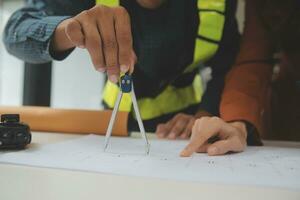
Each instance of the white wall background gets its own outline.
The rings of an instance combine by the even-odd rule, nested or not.
[[[0,34],[1,38],[0,47],[0,105],[18,105],[22,104],[22,97],[24,66],[23,68],[22,62],[11,56],[5,51],[2,41],[2,34],[5,23],[8,19],[12,12],[14,10],[22,5],[21,1],[6,1],[4,4],[2,1],[2,5],[0,8]]]
[[[53,62],[51,97],[51,107],[70,108],[79,108],[96,109],[101,107],[101,95],[105,76],[101,73],[96,71],[93,67],[87,52],[86,50],[76,49],[67,59],[61,62]]]
[[[88,55],[85,50],[75,50],[67,59],[61,62],[53,62],[52,81],[52,86],[51,107],[67,108],[80,108],[95,109],[100,107],[101,94],[104,80],[104,76],[94,70],[91,63]],[[23,85],[23,79],[24,71],[23,62],[8,54],[3,47],[2,41],[0,43],[0,105],[22,105]],[[23,1],[17,0],[6,0],[3,7],[0,6],[0,37],[2,38],[3,29],[6,22],[13,11],[22,6]],[[243,13],[244,2],[243,0],[239,0],[239,10],[237,14],[240,22],[240,30],[242,30],[244,11]]]

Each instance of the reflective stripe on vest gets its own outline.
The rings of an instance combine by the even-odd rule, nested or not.
[[[96,0],[96,4],[99,4],[108,6],[112,7],[113,6],[118,6],[119,4],[119,0]]]
[[[220,40],[221,40],[225,21],[225,4],[226,0],[198,0],[198,6],[200,22],[198,29],[198,36],[195,42],[194,59],[193,64],[187,67],[184,73],[192,72],[202,63],[214,56],[218,49]],[[201,78],[198,74],[191,85],[183,88],[175,88],[174,86],[170,85],[155,98],[144,98],[138,99],[138,104],[140,109],[142,120],[148,120],[170,113],[182,110],[190,106],[200,103],[202,94]],[[111,108],[113,108],[119,91],[119,87],[107,80],[103,94],[103,101]],[[118,110],[130,112],[132,104],[130,95],[124,94]],[[97,3],[108,6],[117,6],[120,2],[117,0],[96,0]]]
[[[194,60],[193,64],[186,68],[185,73],[193,71],[197,67],[199,66],[199,63],[203,63],[213,57],[217,51],[219,47],[218,43],[222,38],[225,21],[225,4],[226,0],[198,0],[199,19],[200,23],[198,30],[198,36],[195,41]]]
[[[200,75],[196,75],[192,85],[182,88],[176,88],[170,85],[163,91],[159,95],[154,98],[142,98],[137,100],[141,115],[142,119],[145,120],[153,119],[162,115],[178,111],[178,108],[183,109],[196,104],[201,101],[201,93],[202,95],[201,89],[202,87],[201,82]],[[108,107],[113,108],[117,97],[116,96],[120,90],[118,86],[112,82],[108,81],[104,89],[104,100]],[[130,112],[132,103],[130,94],[124,93],[122,99],[120,103],[119,110],[124,111]]]

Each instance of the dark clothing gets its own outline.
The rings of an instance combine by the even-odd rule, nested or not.
[[[195,41],[199,24],[197,6],[197,1],[188,1],[175,0],[171,1],[168,1],[159,8],[155,10],[151,10],[143,8],[135,1],[124,1],[123,5],[130,14],[134,41],[134,50],[138,57],[138,61],[133,75],[135,84],[137,85],[141,85],[144,87],[135,87],[135,91],[138,97],[155,97],[165,89],[169,85],[174,82],[177,77],[180,76],[187,66],[193,62],[193,56]]]

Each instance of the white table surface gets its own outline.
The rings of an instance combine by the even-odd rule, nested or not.
[[[170,199],[174,200],[179,199],[215,199],[222,200],[247,199],[251,200],[264,199],[274,199],[300,200],[300,191],[271,188],[242,186],[236,185],[227,185],[207,184],[183,181],[174,181],[151,178],[132,177],[107,174],[82,172],[78,171],[52,169],[12,165],[4,164],[0,164],[0,200],[69,200],[86,199],[90,200],[99,199],[128,199],[132,200],[136,199],[140,200],[145,199]],[[33,138],[32,145],[54,143],[80,137],[81,135],[50,133],[33,133]],[[300,143],[274,142],[265,142],[275,144],[279,146],[287,146],[300,148]]]

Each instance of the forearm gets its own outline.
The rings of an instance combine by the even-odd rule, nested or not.
[[[221,117],[226,121],[230,121],[241,120],[249,122],[255,126],[259,133],[263,132],[263,115],[269,94],[269,84],[271,80],[272,72],[272,65],[273,64],[266,62],[272,58],[272,45],[260,21],[257,16],[256,10],[255,10],[257,1],[247,1],[246,20],[245,28],[239,54],[237,58],[236,64],[226,77],[225,85],[220,108]]]

